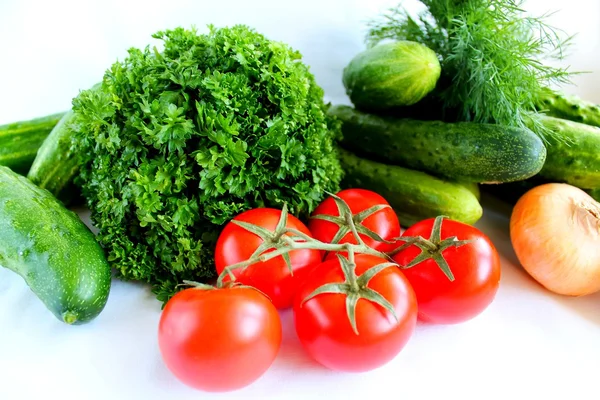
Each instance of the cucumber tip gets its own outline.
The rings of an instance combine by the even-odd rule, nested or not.
[[[74,324],[78,319],[78,315],[70,311],[67,311],[63,313],[62,317],[64,322],[70,325]]]

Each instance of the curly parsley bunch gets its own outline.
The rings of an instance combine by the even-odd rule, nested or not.
[[[107,251],[109,259],[122,278],[149,282],[163,302],[174,293],[176,285],[184,279],[202,280],[214,276],[213,251],[221,226],[240,212],[255,207],[282,207],[285,202],[296,217],[308,215],[324,197],[324,191],[337,192],[342,174],[334,144],[340,132],[338,124],[327,116],[322,91],[298,53],[283,43],[272,41],[248,27],[242,25],[220,29],[210,26],[207,35],[180,28],[159,32],[152,36],[163,41],[164,48],[130,49],[127,58],[107,69],[100,87],[79,93],[72,103],[76,120],[73,150],[80,157],[81,171],[78,180],[91,212],[91,220],[99,230],[98,239]]]

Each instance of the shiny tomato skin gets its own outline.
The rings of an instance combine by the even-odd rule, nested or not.
[[[292,266],[293,274],[290,274],[289,268],[281,256],[272,259],[265,262],[259,262],[251,265],[246,268],[233,271],[237,282],[257,288],[270,298],[277,309],[285,309],[292,306],[293,299],[299,283],[309,269],[320,262],[322,257],[321,251],[309,249],[293,250],[289,254]],[[254,252],[263,242],[262,238],[229,221],[225,226],[218,239],[215,251],[215,263],[217,272],[221,274],[225,267],[248,260]],[[244,221],[274,231],[281,215],[281,210],[269,208],[256,208],[244,212],[236,216],[234,220]],[[310,231],[300,220],[292,215],[288,215],[287,227],[296,229],[310,236]]]
[[[342,294],[320,294],[301,305],[301,301],[318,287],[324,284],[345,281],[338,260],[327,260],[313,269],[300,289],[294,303],[294,322],[297,335],[303,347],[314,360],[332,370],[348,372],[363,372],[378,368],[395,358],[412,336],[417,322],[417,306],[415,294],[401,271],[396,267],[386,268],[371,279],[367,286],[378,292],[392,304],[399,318],[399,322],[386,310],[379,305],[364,299],[359,300],[356,309],[357,336],[353,331],[346,312],[346,296]],[[387,261],[381,258],[368,255],[356,255],[356,273],[360,274],[370,267]]]
[[[187,385],[200,390],[210,392],[222,392],[240,389],[254,382],[264,374],[274,361],[280,349],[282,337],[282,328],[278,312],[270,301],[256,289],[237,287],[236,288],[208,290],[198,289],[186,289],[177,293],[167,303],[160,318],[158,335],[160,352],[167,367],[178,379]]]
[[[365,219],[362,223],[362,225],[378,234],[383,239],[390,241],[400,236],[401,232],[400,223],[396,213],[390,208],[386,208],[375,213]],[[340,191],[337,196],[343,199],[348,205],[354,215],[369,208],[376,205],[389,205],[386,199],[377,193],[369,190],[355,188]],[[330,243],[338,231],[339,227],[332,222],[311,218],[308,224],[308,228],[316,239],[326,243]],[[312,216],[322,214],[335,216],[339,216],[339,212],[333,197],[328,197],[318,206],[312,214]],[[387,252],[396,247],[392,244],[387,244],[370,238],[362,234],[361,237],[366,244],[374,249]],[[350,232],[343,237],[339,243],[346,243],[348,242],[356,244],[356,240]]]
[[[441,239],[455,236],[460,240],[473,240],[473,242],[460,247],[450,247],[442,252],[456,280],[450,281],[433,260],[429,259],[403,271],[416,293],[420,320],[434,324],[451,324],[460,323],[471,319],[484,311],[494,299],[499,287],[501,272],[500,258],[494,245],[488,237],[475,227],[454,220],[444,219],[442,224]],[[428,219],[415,224],[405,231],[404,236],[415,236],[430,237],[434,219]],[[394,256],[394,260],[400,265],[408,265],[421,251],[415,246],[411,246]]]

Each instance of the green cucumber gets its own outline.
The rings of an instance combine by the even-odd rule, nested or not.
[[[569,95],[546,88],[537,97],[535,106],[537,111],[544,113],[548,116],[560,118],[582,123],[593,126],[600,127],[600,105],[582,99],[576,96]]]
[[[104,308],[108,298],[111,282],[111,270],[103,250],[89,229],[76,214],[68,209],[47,191],[36,186],[26,178],[5,167],[0,167],[0,265],[13,271],[22,277],[33,292],[58,319],[68,324],[82,324],[93,320]]]
[[[408,227],[424,219],[433,218],[440,215],[444,215],[452,219],[469,224],[473,224],[481,218],[483,211],[478,199],[471,189],[462,184],[437,178],[426,173],[398,166],[385,164],[362,158],[344,149],[338,149],[344,175],[342,183],[343,188],[361,188],[374,191],[386,198],[399,217],[403,227]]]
[[[462,185],[466,188],[479,200],[481,199],[481,191],[479,185],[476,183],[466,182],[468,183],[462,182],[457,182]]]
[[[547,136],[547,155],[545,163],[539,174],[544,179],[570,184],[583,189],[591,189],[600,187],[600,128],[554,117],[540,116],[540,120],[544,126],[556,134]]]
[[[0,126],[0,165],[9,167],[17,173],[25,175],[28,171],[37,154],[38,150],[46,138],[65,113],[58,113],[49,116],[38,118],[32,120],[16,122]]]
[[[344,69],[342,80],[347,93],[351,101],[358,109],[374,111],[387,110],[392,108],[416,104],[435,88],[441,72],[441,65],[435,52],[421,43],[410,41],[395,41],[374,46],[356,55]]]
[[[364,157],[425,172],[455,181],[482,183],[493,183],[519,181],[537,174],[543,166],[546,158],[546,149],[541,139],[529,130],[525,129],[509,128],[491,124],[479,124],[467,122],[448,123],[439,121],[427,121],[408,119],[401,119],[365,113],[344,105],[336,105],[329,108],[329,113],[341,120],[343,138],[341,142],[342,146]]]
[[[41,188],[46,189],[66,205],[72,205],[81,201],[80,193],[74,183],[74,179],[79,170],[77,158],[71,151],[71,140],[73,133],[70,126],[76,116],[72,111],[68,111],[61,119],[50,133],[41,146],[35,159],[27,175],[28,179]]]

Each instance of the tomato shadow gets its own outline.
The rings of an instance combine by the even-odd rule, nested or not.
[[[510,217],[512,206],[504,202],[483,195],[481,200],[484,207],[484,217],[474,225],[492,239],[502,260],[502,268],[501,289],[511,293],[527,291],[549,298],[564,308],[568,308],[594,324],[600,325],[600,312],[598,312],[598,304],[600,304],[600,292],[585,296],[577,297],[561,295],[551,292],[530,276],[520,263],[513,248],[510,237]]]
[[[342,376],[326,368],[312,359],[305,351],[296,335],[293,318],[293,311],[290,309],[279,311],[282,325],[282,344],[278,355],[268,371],[255,382],[251,384],[252,390],[256,393],[268,393],[268,396],[261,396],[261,398],[273,398],[277,399],[289,396],[289,392],[301,389],[297,382],[313,382],[324,379],[330,380]]]

